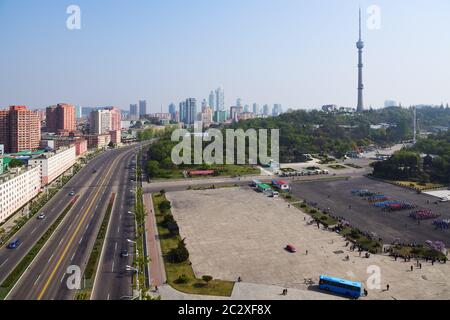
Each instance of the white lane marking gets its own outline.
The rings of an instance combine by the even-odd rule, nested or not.
[[[112,266],[111,272],[114,272],[115,261],[113,261]]]
[[[82,237],[79,242],[79,246],[82,242],[83,240],[83,237]]]
[[[107,299],[108,300],[110,300],[110,294],[108,292]]]
[[[117,233],[120,233],[120,225],[117,230]]]
[[[54,255],[53,253],[52,255],[49,259],[48,261],[49,263],[52,259]]]
[[[85,230],[89,230],[87,229],[90,227],[90,223],[86,226]]]
[[[71,258],[71,262],[72,262],[75,256],[76,252],[75,251]]]
[[[61,277],[60,283],[62,283],[65,277],[65,274],[63,274],[62,279]]]
[[[8,260],[10,258],[7,258],[7,259],[3,261],[0,265],[0,267],[4,265]]]
[[[39,280],[41,276],[40,273],[39,275],[34,283],[35,284],[32,286],[36,286],[36,285]]]
[[[36,231],[37,227],[36,227],[31,231],[31,235]]]

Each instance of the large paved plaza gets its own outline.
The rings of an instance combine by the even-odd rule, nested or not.
[[[347,251],[344,239],[337,234],[322,230],[318,230],[316,225],[307,225],[308,216],[293,207],[289,208],[285,200],[269,198],[249,188],[245,187],[198,191],[171,192],[166,195],[172,203],[174,217],[179,224],[181,236],[185,238],[194,270],[198,277],[207,274],[219,279],[235,280],[240,276],[245,283],[264,284],[303,290],[315,290],[320,274],[325,274],[360,281],[365,284],[368,277],[367,270],[369,266],[379,266],[381,271],[381,289],[369,290],[369,299],[426,299],[433,298],[450,299],[450,271],[449,264],[423,264],[423,269],[410,272],[411,263],[394,262],[389,256],[376,255],[368,259],[359,257],[358,253]],[[288,244],[293,244],[299,251],[294,254],[289,253],[283,249]],[[391,286],[389,292],[383,291],[387,283]],[[344,259],[347,255],[351,256],[349,262]],[[323,295],[323,299],[327,299],[329,295]]]
[[[417,192],[383,182],[363,177],[357,177],[349,180],[324,181],[295,184],[291,185],[293,195],[309,202],[315,202],[320,209],[330,209],[334,215],[343,217],[348,220],[355,226],[361,230],[377,234],[387,244],[397,239],[405,243],[415,243],[424,244],[427,240],[436,241],[442,241],[450,247],[450,229],[437,230],[433,224],[434,219],[423,221],[419,224],[408,216],[414,210],[431,210],[435,213],[440,215],[439,219],[450,219],[450,202],[440,203],[438,198],[425,194],[417,194]],[[381,193],[389,198],[406,202],[416,205],[417,209],[394,212],[386,212],[370,203],[365,199],[351,194],[354,189],[366,189],[372,192]]]

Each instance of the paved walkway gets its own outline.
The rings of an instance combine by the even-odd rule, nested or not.
[[[151,286],[160,286],[164,284],[166,280],[165,270],[158,236],[154,211],[153,203],[152,199],[151,194],[147,193],[143,195],[143,198],[145,207],[148,213],[146,220],[146,228],[147,236],[146,234],[147,244],[147,254],[150,259],[149,263],[150,277],[150,282]]]
[[[344,298],[332,295],[326,295],[320,292],[309,290],[288,289],[288,293],[285,297],[281,294],[284,288],[276,286],[255,284],[240,282],[242,283],[236,283],[232,293],[231,297],[227,297],[207,296],[186,294],[178,291],[167,285],[159,287],[158,293],[163,300],[344,300]]]

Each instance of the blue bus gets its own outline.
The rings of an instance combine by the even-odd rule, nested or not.
[[[324,275],[321,275],[319,283],[319,288],[323,290],[328,291],[342,295],[357,299],[362,296],[362,284],[359,282],[355,282],[341,279]]]
[[[18,239],[16,239],[12,241],[8,244],[8,248],[11,249],[16,249],[20,244],[20,240]]]

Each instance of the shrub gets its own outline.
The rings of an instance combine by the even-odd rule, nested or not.
[[[171,203],[169,201],[166,200],[162,201],[159,205],[159,207],[160,211],[164,213],[171,209]]]
[[[175,281],[175,283],[180,284],[184,284],[188,283],[189,279],[185,274],[182,274],[182,275],[178,277]]]
[[[207,284],[208,285],[211,280],[212,282],[213,278],[213,277],[209,275],[204,275],[202,278],[202,280],[206,282]]]
[[[178,247],[172,250],[171,253],[171,257],[174,263],[181,263],[187,261],[189,258],[189,253],[185,245],[184,240],[183,240],[179,242]]]

